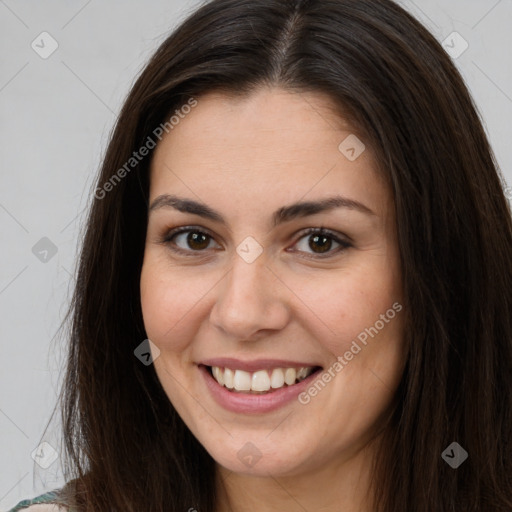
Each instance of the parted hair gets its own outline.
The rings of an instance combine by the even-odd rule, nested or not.
[[[458,69],[434,37],[403,8],[388,0],[212,0],[199,6],[162,43],[131,87],[109,140],[95,186],[106,191],[105,185],[170,115],[192,98],[200,103],[202,94],[213,91],[245,97],[261,86],[326,94],[372,149],[378,170],[390,185],[394,201],[404,295],[405,333],[409,349],[404,371],[373,466],[372,491],[376,512],[510,512],[512,505],[512,222],[500,172],[476,108]],[[59,404],[62,412],[66,486],[61,494],[80,512],[183,512],[193,508],[201,512],[216,510],[215,462],[181,420],[162,388],[152,365],[144,366],[133,352],[147,336],[142,319],[139,285],[148,215],[150,153],[103,194],[93,194],[83,231],[74,292],[66,320],[69,351]],[[468,452],[468,459],[455,470],[442,459],[441,454],[455,440]]]

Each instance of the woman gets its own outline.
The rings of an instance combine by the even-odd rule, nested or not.
[[[68,486],[38,501],[67,505],[71,511],[141,511],[336,510],[365,512],[428,511],[503,511],[512,509],[512,258],[512,222],[495,161],[466,86],[444,50],[423,27],[395,3],[382,0],[213,0],[199,9],[163,43],[139,77],[123,107],[105,157],[90,210],[73,304],[70,355],[62,397]],[[32,509],[30,500],[12,510]]]

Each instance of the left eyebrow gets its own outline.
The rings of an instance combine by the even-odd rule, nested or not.
[[[296,218],[308,216],[331,210],[337,208],[344,208],[358,211],[367,215],[376,216],[373,211],[361,202],[338,195],[317,201],[300,202],[278,209],[273,216],[273,224],[276,226],[281,223],[290,221]]]
[[[376,213],[361,202],[338,195],[316,201],[298,202],[291,205],[279,208],[272,216],[274,227],[282,223],[290,221],[297,218],[309,216],[331,210],[337,208],[344,208],[358,211],[367,215],[376,216]],[[164,194],[157,197],[151,204],[149,208],[149,212],[162,208],[172,208],[182,212],[197,215],[225,225],[228,224],[221,214],[203,203],[191,199],[183,198],[168,194]]]

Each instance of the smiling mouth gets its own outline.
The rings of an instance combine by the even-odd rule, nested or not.
[[[212,366],[206,366],[207,370],[215,381],[221,386],[234,393],[255,394],[268,394],[283,388],[290,387],[301,382],[315,373],[322,369],[318,366],[304,367],[293,368],[295,367],[263,369],[253,372],[248,372],[243,370],[224,367]]]

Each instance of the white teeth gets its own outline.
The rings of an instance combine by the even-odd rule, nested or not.
[[[284,373],[282,369],[281,368],[277,368],[272,371],[271,380],[271,387],[275,389],[283,387],[285,381],[284,377]]]
[[[259,370],[253,373],[240,370],[233,370],[229,368],[222,368],[213,366],[212,369],[212,374],[215,380],[222,386],[234,391],[263,393],[284,387],[285,385],[290,386],[307,378],[313,371],[315,367],[287,368],[275,368],[272,370]]]
[[[252,376],[252,381],[251,390],[256,391],[268,391],[270,388],[270,379],[267,370],[261,370],[256,372]]]
[[[225,368],[224,373],[224,386],[228,388],[229,389],[233,389],[234,385],[233,382],[233,378],[234,376],[233,371],[228,368]],[[221,368],[218,369],[222,372]]]
[[[287,385],[291,385],[295,383],[296,377],[296,370],[293,368],[287,368],[284,375],[285,382]]]
[[[238,391],[247,391],[251,390],[251,374],[247,372],[240,370],[236,370],[235,372],[233,381],[234,389]]]
[[[216,370],[216,372],[214,372],[214,375],[219,384],[224,385],[224,372],[218,367],[213,367],[212,370]]]

